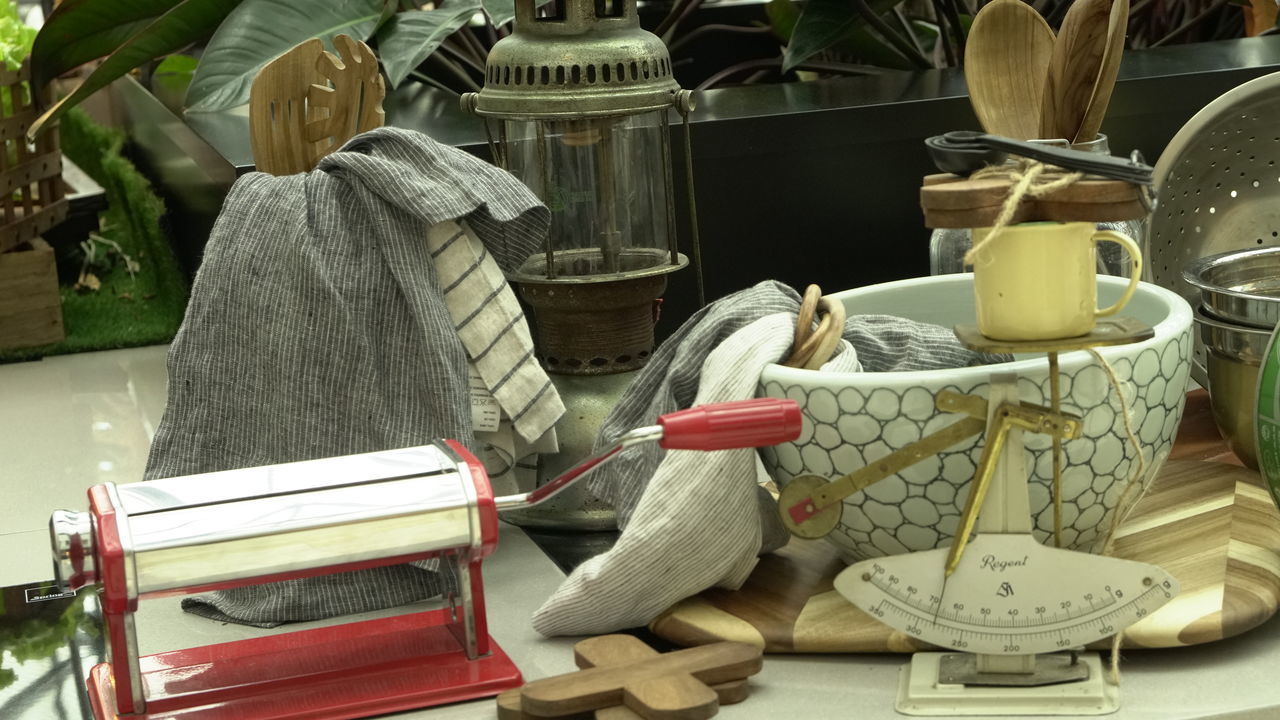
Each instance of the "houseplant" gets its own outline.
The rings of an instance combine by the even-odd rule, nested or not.
[[[188,111],[215,111],[246,103],[252,77],[270,59],[310,37],[328,40],[341,32],[375,44],[392,89],[408,78],[456,91],[472,90],[482,80],[486,50],[503,34],[514,15],[514,0],[156,0],[67,0],[51,14],[34,43],[35,79],[40,84],[93,60],[103,59],[80,86],[49,111],[32,132],[117,78],[160,57],[208,40],[185,100]],[[776,51],[762,53],[759,44],[699,85],[794,78],[794,70],[807,70],[811,76],[873,73],[878,68],[915,70],[960,65],[968,26],[981,0],[770,0],[755,20],[736,25],[700,24],[693,20],[704,0],[672,0],[653,29],[670,45],[679,69],[679,53],[715,34],[773,34],[778,40]],[[1270,32],[1275,26],[1276,8],[1272,0],[1139,0],[1132,4],[1128,43],[1135,48]],[[1071,0],[1035,0],[1034,5],[1052,24],[1060,21]]]
[[[40,84],[91,61],[102,59],[81,85],[44,114],[32,134],[89,95],[123,75],[156,59],[201,42],[206,43],[186,96],[188,112],[213,112],[246,103],[253,76],[270,60],[303,41],[316,36],[327,42],[340,33],[374,44],[392,89],[412,74],[422,82],[456,91],[478,89],[488,48],[503,35],[514,16],[514,0],[440,0],[429,6],[414,0],[169,0],[70,0],[53,11],[36,39],[33,54]],[[669,29],[677,27],[681,18],[674,14]],[[671,13],[685,13],[685,6],[675,6]],[[415,72],[425,62],[428,73]]]
[[[704,50],[702,42],[729,39],[733,45],[763,45],[771,67],[745,70],[716,83],[756,84],[702,93],[691,126],[702,244],[708,275],[707,296],[716,296],[768,276],[799,286],[812,282],[837,289],[928,273],[928,233],[921,227],[917,194],[919,177],[933,167],[919,139],[948,130],[977,127],[960,73],[952,68],[911,72],[889,70],[845,81],[764,83],[768,79],[796,77],[781,73],[780,42],[763,20],[751,21],[751,13],[784,7],[782,2],[748,2],[694,7],[671,35],[675,71],[696,51],[700,59],[715,54]],[[188,272],[194,272],[223,197],[237,176],[252,170],[246,119],[240,110],[187,114],[164,105],[146,86],[145,75],[113,84],[111,106],[124,109],[118,119],[131,137],[130,151],[156,183],[173,218],[173,243]],[[1158,156],[1169,136],[1206,103],[1234,85],[1280,67],[1280,42],[1258,39],[1131,53],[1105,129],[1116,148],[1140,148],[1150,159]],[[388,121],[479,155],[487,153],[482,125],[459,110],[455,97],[424,82],[407,81],[388,95]],[[663,305],[663,316],[677,323],[697,306],[693,287],[675,280]],[[642,23],[655,29],[677,6],[641,8]],[[808,6],[785,0],[792,22]],[[431,59],[420,70],[444,79]],[[725,69],[744,61],[729,54],[720,61]],[[483,42],[488,31],[481,27],[468,31]],[[709,21],[731,8],[734,18]],[[703,28],[737,22],[739,29]],[[857,64],[871,73],[869,56]],[[1241,7],[1224,8],[1239,19]]]

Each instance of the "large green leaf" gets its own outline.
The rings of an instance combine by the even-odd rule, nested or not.
[[[856,23],[847,32],[827,48],[856,58],[862,62],[884,68],[909,70],[916,69],[914,65],[894,48],[861,23]],[[765,8],[775,34],[785,42],[789,42],[801,14],[801,8],[792,0],[771,0]]]
[[[907,69],[915,68],[900,53],[868,28],[865,21],[849,0],[808,0],[794,24],[789,43],[784,53],[784,70],[788,70],[825,50],[836,50],[856,56],[860,61],[885,67]],[[890,10],[900,0],[868,0],[868,4],[874,13],[882,15]]]
[[[789,42],[801,13],[801,8],[792,0],[770,0],[766,6],[766,13],[775,34],[784,42]]]
[[[785,51],[783,69],[788,70],[817,54],[829,48],[862,20],[848,0],[808,0],[793,26],[790,41]]]
[[[244,0],[219,27],[207,46],[187,94],[188,112],[206,112],[226,109],[247,103],[253,78],[264,65],[305,40],[318,36],[331,48],[332,38],[339,34],[346,34],[360,41],[367,40],[374,32],[383,16],[385,0]]]
[[[151,59],[179,50],[205,36],[208,30],[208,18],[215,15],[224,17],[242,0],[184,0],[149,24],[113,52],[70,94],[39,118],[29,131],[33,135],[45,124],[52,121],[88,96]]]
[[[191,5],[185,16],[193,31],[198,27],[202,30],[191,34],[198,40],[211,34],[227,13],[219,10],[225,3],[198,2],[194,3],[178,0],[65,0],[47,18],[38,35],[32,50],[33,80],[40,85],[89,61],[110,55],[158,18],[181,4]]]
[[[515,0],[482,0],[483,8],[489,18],[491,23],[496,27],[504,24],[513,20],[515,16]],[[540,0],[538,6],[550,0]]]
[[[444,6],[431,10],[399,12],[377,32],[378,52],[389,82],[392,88],[397,87],[409,73],[431,55],[448,36],[454,33],[481,9],[480,0],[449,0]]]
[[[180,113],[187,89],[198,66],[198,60],[193,56],[181,54],[172,54],[168,56],[153,69],[150,80],[150,89],[158,99],[175,113]]]
[[[515,16],[515,0],[480,0],[483,8],[493,26],[498,27],[513,20]],[[535,8],[541,8],[553,0],[535,0]]]

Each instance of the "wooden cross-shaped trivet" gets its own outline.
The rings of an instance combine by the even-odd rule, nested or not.
[[[747,677],[762,669],[762,649],[742,643],[724,642],[663,654],[657,652],[640,640],[630,635],[610,635],[587,639],[575,645],[575,662],[581,671],[530,682],[523,687],[503,693],[497,699],[499,720],[525,720],[545,717],[592,718],[599,720],[700,720],[715,715],[720,705],[740,702],[748,696]]]

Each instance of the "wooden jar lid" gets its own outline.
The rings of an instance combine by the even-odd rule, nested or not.
[[[1110,222],[1143,218],[1148,211],[1141,198],[1142,187],[1124,181],[1101,179],[1084,179],[1039,198],[1025,198],[1014,213],[1011,223],[1043,221],[1076,222]],[[966,178],[949,173],[925,176],[921,192],[921,203],[927,228],[974,228],[991,226],[999,214],[1012,185],[1009,178]],[[1051,170],[1041,176],[1046,182],[1062,175],[1065,171]]]

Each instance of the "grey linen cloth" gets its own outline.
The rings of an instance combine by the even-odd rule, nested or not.
[[[468,388],[468,357],[447,309],[425,239],[430,227],[462,218],[501,269],[511,270],[540,248],[550,214],[531,192],[503,170],[414,132],[383,127],[352,139],[310,173],[281,177],[253,173],[240,178],[232,188],[208,242],[184,322],[168,355],[169,398],[152,446],[144,478],[151,479],[420,445],[438,438],[454,438],[474,447]],[[185,610],[216,619],[264,625],[373,610],[433,597],[452,586],[452,579],[426,562],[239,588],[183,599]]]
[[[653,444],[630,447],[592,477],[591,490],[617,507],[623,532],[612,549],[581,564],[534,615],[534,628],[545,635],[597,634],[645,624],[676,602],[713,586],[738,589],[755,566],[758,554],[782,547],[789,535],[777,518],[774,500],[759,484],[768,478],[753,449],[702,452],[681,450],[665,451]],[[632,428],[653,424],[659,415],[698,404],[753,398],[763,366],[782,360],[790,349],[800,298],[792,288],[770,281],[721,299],[696,314],[657,350],[603,424],[596,448],[613,447],[618,436]],[[838,372],[934,369],[1004,361],[1005,357],[976,353],[961,346],[949,329],[888,316],[862,315],[848,318],[839,352],[821,368]]]

